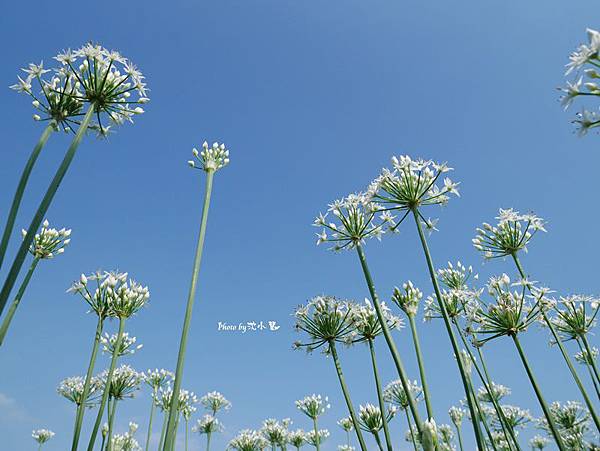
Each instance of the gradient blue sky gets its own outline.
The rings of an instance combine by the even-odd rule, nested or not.
[[[344,437],[335,423],[345,412],[331,361],[319,354],[310,356],[290,350],[295,337],[290,315],[296,305],[321,292],[362,300],[367,294],[354,253],[335,255],[315,246],[311,220],[330,200],[364,188],[394,153],[449,161],[461,183],[462,197],[431,216],[440,216],[439,231],[430,239],[436,264],[458,259],[474,266],[484,280],[493,273],[513,270],[509,262],[484,263],[469,243],[478,224],[495,216],[499,206],[534,211],[549,220],[549,233],[538,237],[523,262],[533,277],[563,293],[597,293],[596,169],[600,164],[598,136],[577,139],[569,122],[575,111],[563,112],[557,99],[568,54],[584,37],[595,2],[533,1],[529,2],[311,1],[268,0],[224,1],[118,2],[37,2],[4,4],[0,22],[0,46],[4,58],[0,75],[0,131],[3,147],[0,175],[0,211],[6,212],[22,167],[41,130],[28,99],[7,89],[27,62],[47,61],[60,50],[94,40],[129,56],[146,74],[152,100],[143,116],[104,141],[86,139],[47,217],[55,224],[73,228],[72,244],[63,257],[40,265],[0,355],[0,449],[32,450],[31,429],[47,427],[58,433],[46,450],[67,449],[75,409],[54,391],[61,378],[84,373],[96,322],[81,300],[64,292],[74,278],[99,268],[124,270],[151,287],[151,304],[128,324],[145,348],[128,361],[138,369],[174,366],[201,207],[203,175],[186,167],[191,149],[206,140],[225,141],[231,150],[231,166],[217,174],[198,297],[189,344],[184,386],[199,394],[220,389],[234,405],[222,419],[227,429],[213,442],[218,450],[241,428],[256,427],[267,417],[292,417],[295,427],[310,427],[294,406],[294,400],[314,392],[330,396],[332,407],[321,423],[333,433],[324,450],[334,450]],[[381,296],[387,299],[393,287],[410,278],[427,293],[431,292],[414,229],[407,224],[400,236],[368,244],[367,251]],[[442,323],[431,323],[421,328],[437,420],[446,423],[446,409],[463,396]],[[548,334],[534,327],[523,340],[549,400],[579,399],[555,350],[548,350]],[[514,388],[510,401],[540,413],[511,343],[500,339],[487,350],[495,380]],[[26,195],[18,226],[26,224],[68,143],[69,136],[53,136],[41,157]],[[359,348],[341,353],[355,404],[375,401],[366,350]],[[130,420],[138,421],[143,438],[150,399],[146,392],[121,404],[116,430],[122,432]],[[238,334],[217,332],[217,321],[235,322],[276,320],[283,326],[275,333]],[[412,378],[418,375],[406,330],[396,337]],[[385,348],[379,347],[384,380],[395,377]],[[404,437],[405,424],[394,420],[393,436]]]

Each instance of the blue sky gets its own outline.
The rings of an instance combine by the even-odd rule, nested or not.
[[[47,216],[52,223],[73,228],[72,242],[64,256],[40,265],[0,355],[0,433],[4,450],[32,450],[31,429],[46,427],[58,433],[46,449],[67,449],[75,410],[54,391],[62,378],[84,373],[96,324],[81,300],[64,292],[74,279],[99,268],[124,270],[151,288],[151,304],[129,323],[128,329],[145,347],[128,362],[137,368],[174,367],[202,201],[203,177],[186,166],[192,147],[207,141],[224,141],[231,150],[231,165],[217,174],[199,290],[189,344],[184,386],[199,394],[219,389],[234,405],[222,418],[227,430],[212,442],[218,450],[241,428],[257,427],[265,417],[292,417],[295,427],[310,427],[294,406],[295,400],[314,392],[330,396],[332,407],[322,421],[333,433],[324,450],[334,450],[344,437],[335,423],[345,412],[332,363],[323,356],[291,351],[293,307],[314,295],[325,293],[361,300],[368,294],[353,253],[335,255],[315,246],[312,219],[331,200],[364,188],[395,153],[448,161],[463,195],[444,209],[427,212],[440,218],[439,231],[430,238],[436,264],[459,259],[474,266],[484,280],[491,274],[514,270],[509,262],[484,263],[469,244],[477,224],[492,220],[500,206],[534,211],[548,220],[549,233],[537,237],[523,263],[534,278],[562,293],[597,293],[596,181],[594,170],[600,163],[596,134],[579,140],[569,122],[575,111],[563,112],[557,98],[569,52],[584,39],[593,3],[538,2],[298,1],[281,0],[213,1],[129,2],[76,3],[68,2],[30,2],[27,6],[5,3],[0,20],[0,40],[3,57],[0,86],[8,87],[28,62],[49,61],[58,51],[94,40],[131,58],[146,75],[152,98],[145,115],[104,141],[86,139]],[[4,148],[0,170],[0,211],[6,212],[23,164],[41,130],[28,99],[5,88],[0,90],[0,129]],[[404,226],[400,235],[366,247],[380,296],[388,298],[394,285],[410,279],[428,295],[431,291],[414,229]],[[435,410],[444,423],[447,409],[462,397],[458,376],[441,322],[420,327]],[[549,400],[579,399],[556,350],[548,348],[547,333],[535,327],[522,339]],[[495,380],[514,389],[507,401],[540,412],[511,343],[500,339],[487,350]],[[53,136],[36,167],[17,224],[25,225],[69,142],[69,136]],[[343,351],[341,356],[355,403],[375,402],[366,348]],[[130,420],[139,422],[142,439],[150,401],[146,392],[120,406],[117,430],[123,432]],[[217,332],[218,321],[233,323],[276,320],[282,327],[276,332],[243,334]],[[396,337],[411,377],[418,376],[407,330]],[[384,380],[395,378],[386,349],[378,343]],[[391,432],[398,439],[404,435],[405,424],[395,420]]]

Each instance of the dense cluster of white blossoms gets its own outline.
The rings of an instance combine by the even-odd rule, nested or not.
[[[141,344],[136,344],[138,338],[134,337],[130,337],[128,332],[124,332],[122,335],[121,342],[117,353],[119,357],[127,355],[131,355],[142,349],[143,345]],[[100,339],[100,343],[102,344],[104,352],[110,355],[115,354],[118,337],[117,333],[110,335],[106,332]]]
[[[589,412],[581,403],[574,401],[568,401],[564,403],[556,402],[551,403],[550,407],[551,415],[563,438],[568,449],[593,449],[590,443],[586,440],[586,436],[589,431],[590,425],[590,416]],[[548,423],[545,418],[540,418],[538,421],[540,427],[545,430],[549,431]]]
[[[55,433],[50,430],[46,429],[37,429],[39,430],[34,430],[32,433],[32,437],[37,443],[41,444],[45,443],[52,438],[55,434]]]
[[[198,166],[194,160],[189,160],[188,163],[191,167],[203,170],[207,172],[214,172],[229,164],[229,150],[226,149],[225,144],[221,143],[215,142],[211,146],[205,141],[202,146],[202,150],[198,151],[195,147],[192,151],[192,153],[198,163]]]
[[[551,320],[555,328],[566,340],[579,339],[588,333],[596,324],[596,320],[600,306],[600,300],[594,296],[576,295],[560,297],[558,301],[552,303],[556,314]]]
[[[419,289],[415,287],[411,281],[409,280],[402,285],[402,290],[395,286],[392,295],[392,300],[408,317],[413,317],[417,314],[419,303],[422,298],[423,294]]]
[[[363,304],[352,304],[350,311],[350,318],[354,326],[353,336],[358,335],[358,341],[374,339],[383,332],[383,328],[378,318],[377,313],[371,302],[366,298]],[[385,321],[390,329],[400,329],[404,326],[404,322],[400,317],[393,315],[390,309],[382,301],[381,310]]]
[[[122,365],[115,369],[112,375],[110,383],[109,392],[110,397],[114,399],[121,400],[127,398],[133,398],[136,392],[140,389],[140,385],[143,379],[142,374],[138,372],[128,365]],[[108,370],[105,370],[98,376],[104,388],[106,385],[108,374]]]
[[[498,223],[495,227],[485,222],[481,228],[477,228],[477,235],[472,241],[475,248],[484,253],[485,258],[494,258],[508,256],[515,254],[521,250],[527,252],[527,245],[538,231],[546,231],[544,227],[545,223],[543,219],[533,214],[522,214],[512,209],[500,209],[497,219]]]
[[[403,410],[407,409],[409,406],[409,397],[400,379],[391,382],[385,387],[383,395],[386,402],[396,406]],[[408,380],[408,389],[413,400],[419,400],[422,393],[422,388],[418,385],[417,381],[412,381]]]
[[[463,418],[466,414],[466,410],[463,408],[455,406],[451,406],[448,411],[448,415],[450,418],[453,424],[458,428],[460,428],[462,423]]]
[[[561,103],[566,110],[577,97],[589,97],[600,96],[600,88],[596,82],[600,77],[598,70],[600,63],[599,53],[600,47],[600,33],[592,29],[587,29],[588,43],[580,45],[569,57],[566,74],[575,73],[575,78],[571,81],[567,81],[565,87],[560,90],[564,93],[561,98]],[[574,121],[579,127],[578,131],[580,135],[584,135],[591,129],[600,125],[600,116],[597,112],[588,110],[584,107],[577,115],[577,117]]]
[[[600,350],[596,347],[592,347],[589,353],[585,349],[577,352],[575,355],[575,359],[580,363],[586,365],[591,365],[597,360],[599,353],[600,355]]]
[[[198,420],[195,426],[193,426],[192,431],[201,434],[211,434],[215,432],[220,432],[224,429],[220,422],[217,418],[210,414],[205,414],[202,418]]]
[[[384,418],[379,407],[369,403],[359,406],[359,423],[362,429],[367,432],[375,433],[381,430],[384,424]],[[385,421],[388,422],[394,417],[398,410],[397,406],[391,405],[385,415]]]
[[[192,414],[197,410],[196,406],[199,402],[198,397],[192,392],[187,390],[181,389],[179,393],[177,405],[177,411],[188,421]],[[156,406],[160,408],[164,412],[169,412],[173,396],[172,386],[168,385],[164,388],[160,388],[154,398]]]
[[[32,243],[28,251],[37,259],[50,259],[65,252],[64,249],[70,242],[71,229],[67,229],[63,228],[59,229],[51,228],[47,218],[43,223],[39,233],[36,234]],[[24,228],[21,232],[24,239],[28,233]]]
[[[117,434],[112,437],[112,443],[111,443],[113,451],[142,451],[142,448],[134,437],[134,436],[139,426],[136,423],[130,422],[128,431],[123,434]]]
[[[288,432],[287,437],[287,443],[293,446],[298,450],[305,444],[306,444],[308,439],[307,434],[304,430],[300,429],[296,429],[296,430]],[[285,449],[285,447],[282,448]]]
[[[498,402],[502,400],[505,397],[511,395],[511,389],[506,386],[492,382],[487,389],[484,387],[479,388],[476,394],[477,397],[480,402],[491,403],[493,402],[493,399]]]
[[[200,404],[206,409],[210,411],[214,415],[221,410],[228,410],[231,408],[231,404],[219,391],[213,391],[206,394],[200,398]]]
[[[353,422],[351,417],[345,417],[341,419],[336,423],[346,432],[349,432],[353,430],[354,427]]]
[[[327,409],[330,409],[331,405],[329,404],[327,395],[324,399],[321,395],[312,394],[302,399],[295,402],[296,407],[307,416],[313,420],[317,419],[320,415],[324,414]]]
[[[143,75],[129,60],[116,51],[106,49],[98,45],[89,43],[76,50],[66,50],[53,58],[61,64],[58,68],[46,69],[42,65],[30,64],[28,68],[23,70],[27,75],[24,79],[18,76],[18,83],[10,87],[33,97],[33,104],[39,114],[34,115],[35,120],[52,120],[66,131],[73,130],[73,126],[79,124],[79,119],[83,114],[84,104],[93,106],[97,123],[90,126],[104,136],[109,132],[111,126],[105,123],[120,125],[127,121],[132,122],[133,116],[145,112],[141,106],[149,101]],[[40,93],[32,85],[33,81],[39,85]]]
[[[312,430],[306,432],[306,439],[307,443],[315,447],[321,444],[330,436],[330,432],[326,429],[319,429],[318,431]]]
[[[97,377],[92,378],[89,387],[87,395],[84,404],[83,396],[85,380],[83,377],[77,376],[73,377],[69,377],[61,381],[57,389],[57,393],[79,406],[85,404],[86,407],[90,407],[94,406],[97,399],[100,395],[103,387],[101,380]]]
[[[262,427],[260,431],[264,436],[272,447],[278,447],[282,448],[286,446],[288,442],[289,426],[291,423],[291,419],[285,419],[280,422],[272,417],[263,421]]]
[[[260,432],[248,429],[246,429],[239,432],[237,436],[229,442],[227,449],[232,449],[238,451],[261,451],[269,445],[266,439]]]
[[[170,371],[163,369],[150,369],[142,374],[143,380],[153,391],[157,391],[158,389],[166,386],[174,377],[174,373]]]

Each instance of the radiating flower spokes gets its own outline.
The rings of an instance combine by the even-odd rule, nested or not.
[[[415,287],[411,281],[409,280],[402,285],[402,291],[398,287],[394,287],[392,297],[392,301],[410,317],[416,316],[419,304],[423,296],[423,294],[419,288]]]
[[[111,313],[111,305],[115,292],[122,284],[126,283],[128,274],[114,271],[108,272],[98,271],[88,275],[81,274],[80,279],[72,284],[66,292],[78,294],[87,302],[90,307],[98,316],[105,317]]]
[[[118,352],[116,348],[116,344],[118,340],[118,334],[114,334],[110,335],[106,333],[101,337],[100,342],[103,347],[103,352],[112,356],[116,351],[119,357],[127,355],[133,355],[144,346],[141,344],[136,344],[138,338],[129,336],[129,333],[125,332],[124,331]]]
[[[513,255],[522,250],[527,252],[527,246],[535,234],[539,231],[545,232],[545,223],[543,219],[533,214],[522,214],[512,209],[500,209],[497,226],[493,226],[485,222],[482,227],[477,229],[477,235],[472,241],[475,248],[484,253],[485,258],[489,259]]]
[[[471,279],[478,280],[478,274],[474,274],[472,266],[467,267],[459,261],[455,264],[448,262],[447,268],[438,269],[437,273],[440,281],[443,284],[449,289],[454,290],[464,290],[469,288],[469,283]]]
[[[550,405],[550,410],[552,418],[562,435],[564,436],[566,444],[571,449],[588,449],[588,444],[586,440],[586,435],[589,431],[590,416],[588,411],[581,403],[574,401],[567,401],[566,403],[554,402]],[[539,420],[539,426],[549,433],[548,423],[544,417]]]
[[[314,420],[320,416],[325,413],[325,411],[331,407],[328,401],[328,396],[323,397],[319,394],[313,394],[295,402],[297,408],[303,413],[310,418]]]
[[[287,434],[287,443],[297,448],[298,449],[308,442],[308,437],[307,432],[301,429],[295,429],[297,430],[291,431]],[[285,449],[285,447],[282,448]]]
[[[351,335],[353,342],[359,342],[367,340],[373,340],[383,332],[382,326],[378,318],[377,313],[370,300],[365,299],[364,304],[355,304],[351,306],[351,321],[354,323],[355,333]],[[399,330],[404,326],[404,322],[400,317],[393,315],[391,311],[384,302],[381,302],[381,310],[389,329],[395,329]],[[357,338],[352,338],[355,334]]]
[[[494,403],[494,401],[497,403],[501,401],[504,397],[511,395],[511,389],[508,387],[501,384],[498,384],[492,381],[487,387],[480,387],[477,392],[476,395],[479,401],[485,403]]]
[[[330,432],[326,429],[321,429],[317,431],[313,430],[307,431],[306,436],[308,443],[315,447],[319,446],[330,436]]]
[[[200,404],[201,404],[214,415],[221,410],[228,410],[231,408],[231,404],[221,393],[216,391],[213,391],[208,393],[200,398]]]
[[[223,430],[223,426],[217,418],[210,414],[205,414],[201,419],[197,420],[196,425],[192,427],[192,432],[203,434],[211,434],[216,432],[220,432]]]
[[[133,422],[129,422],[129,427],[127,432],[123,434],[118,434],[114,435],[111,439],[112,451],[142,451],[142,448],[137,441],[134,436],[138,428],[137,424]]]
[[[361,429],[366,432],[375,433],[380,431],[383,427],[384,418],[379,407],[369,403],[360,406],[359,411],[359,422]],[[398,410],[397,406],[391,405],[385,413],[385,421],[388,422],[394,417]]]
[[[84,405],[88,408],[95,406],[101,395],[103,385],[100,377],[92,377],[85,401],[83,398],[85,379],[79,376],[74,377],[69,377],[61,381],[57,389],[57,393],[72,402],[79,406]]]
[[[337,421],[338,426],[339,426],[346,432],[351,432],[353,429],[354,425],[351,417],[344,417]]]
[[[280,422],[275,419],[271,418],[263,421],[262,427],[260,431],[272,447],[277,447],[284,448],[288,442],[288,435],[289,433],[288,428],[291,422],[288,418]]]
[[[385,401],[398,407],[404,410],[409,407],[409,397],[400,379],[390,382],[385,388],[383,394]],[[421,399],[423,391],[416,381],[412,381],[408,380],[408,387],[411,396],[415,401],[419,401]]]
[[[150,369],[142,374],[143,381],[154,391],[164,387],[174,378],[174,373],[170,371],[163,369]]]
[[[40,232],[36,234],[28,251],[36,258],[41,259],[50,259],[63,253],[65,248],[70,242],[71,229],[67,229],[63,228],[59,229],[51,228],[48,220],[44,220]],[[22,235],[24,239],[27,234],[26,230],[22,229]]]
[[[122,365],[115,369],[110,380],[109,394],[112,399],[122,400],[126,398],[133,398],[138,390],[140,389],[140,385],[143,380],[142,374],[138,372],[128,365]],[[102,386],[106,387],[108,375],[108,371],[104,371],[99,376]]]
[[[229,150],[226,149],[225,144],[221,143],[215,142],[210,147],[206,141],[202,144],[202,150],[198,151],[195,147],[192,151],[194,158],[198,161],[199,165],[198,166],[194,160],[189,160],[188,163],[192,168],[200,169],[206,172],[214,172],[229,164]]]
[[[238,451],[262,451],[268,444],[266,439],[260,432],[253,430],[245,429],[240,431],[236,437],[231,440],[227,446],[227,449],[232,449]]]
[[[556,316],[551,319],[553,325],[566,340],[578,339],[587,334],[596,325],[596,318],[600,309],[600,299],[591,296],[577,295],[569,295],[571,296],[561,297],[554,305],[554,309]]]
[[[390,227],[392,231],[399,226],[410,212],[414,210],[418,211],[419,207],[431,205],[446,205],[451,195],[459,196],[458,185],[449,178],[445,178],[442,185],[437,184],[443,174],[453,170],[444,163],[439,164],[429,160],[414,160],[408,156],[392,157],[393,170],[384,168],[381,174],[370,185],[366,195],[382,207],[378,211],[386,212],[395,211],[404,212],[402,217]],[[419,212],[421,219],[430,230],[434,229],[436,221],[424,218]]]
[[[378,212],[381,208],[372,202],[370,198],[363,193],[355,193],[331,203],[326,214],[319,214],[312,225],[316,227],[321,227],[322,231],[318,235],[317,245],[328,242],[333,244],[332,250],[337,251],[354,249],[358,244],[362,244],[369,238],[374,237],[380,239],[385,230],[385,225],[394,223],[394,217],[388,212],[382,212],[379,216],[380,221],[376,221]]]
[[[593,366],[595,362],[598,358],[599,353],[600,355],[600,350],[596,347],[591,347],[590,352],[585,349],[577,352],[574,357],[581,364]]]
[[[53,436],[54,438],[55,433],[50,430],[46,429],[40,429],[32,431],[32,437],[37,443],[41,444],[45,443],[51,439]]]

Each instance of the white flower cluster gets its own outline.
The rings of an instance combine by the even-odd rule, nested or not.
[[[319,446],[321,444],[330,436],[330,432],[326,429],[321,429],[317,431],[311,430],[306,432],[306,439],[309,444],[315,447]]]
[[[191,416],[197,409],[195,406],[199,403],[199,400],[193,392],[187,390],[181,389],[179,393],[177,408],[178,412],[187,420],[189,420]],[[167,384],[166,388],[160,388],[155,398],[155,404],[164,412],[168,412],[172,401],[173,391],[171,386]]]
[[[489,259],[507,256],[515,254],[521,250],[527,252],[527,245],[538,231],[546,231],[544,227],[545,224],[543,219],[533,214],[522,214],[512,209],[500,209],[497,219],[498,223],[495,227],[485,222],[481,228],[477,228],[477,235],[472,241],[475,248],[484,253],[484,256]]]
[[[142,451],[142,447],[140,445],[134,437],[134,435],[138,428],[137,423],[129,422],[129,431],[123,434],[118,434],[112,437],[112,441],[111,443],[113,451]]]
[[[277,447],[284,448],[288,442],[288,436],[289,432],[288,429],[291,422],[289,419],[285,419],[280,422],[275,419],[270,418],[263,421],[262,427],[260,431],[272,447]]]
[[[384,418],[379,407],[369,403],[360,406],[359,411],[359,423],[362,429],[368,432],[375,433],[381,430],[384,424]],[[397,406],[391,406],[385,414],[385,421],[388,421],[395,416],[398,410]]]
[[[200,398],[200,402],[207,410],[211,411],[214,416],[218,411],[223,410],[229,410],[231,407],[231,403],[220,393],[216,391],[208,393]]]
[[[84,404],[83,396],[85,379],[79,376],[69,377],[61,381],[57,389],[57,393],[72,402],[79,406],[80,405]],[[94,377],[90,382],[85,402],[85,407],[92,407],[95,403],[96,400],[101,393],[102,387],[103,385],[101,381],[98,377]]]
[[[297,430],[289,432],[287,438],[289,444],[299,449],[307,442],[308,438],[306,432],[301,429],[297,429]],[[287,449],[284,446],[283,449]]]
[[[464,416],[465,416],[466,412],[463,408],[455,406],[451,406],[448,412],[448,414],[453,424],[458,428],[460,428]]]
[[[143,375],[143,379],[145,383],[155,391],[163,387],[167,384],[174,379],[174,373],[170,371],[163,369],[153,369],[155,370],[148,369]]]
[[[137,337],[130,337],[128,333],[124,331],[118,351],[118,356],[133,355],[143,347],[142,343],[136,345]],[[116,333],[109,336],[106,332],[100,339],[100,343],[102,344],[104,352],[110,355],[115,354],[118,334]]]
[[[229,164],[229,150],[226,149],[225,144],[216,142],[211,146],[205,141],[202,146],[202,150],[198,151],[195,147],[192,151],[193,155],[199,164],[197,167],[195,160],[189,160],[188,163],[191,167],[203,170],[207,172],[214,172]]]
[[[371,302],[365,298],[365,303],[361,305],[357,304],[352,305],[350,313],[350,318],[354,325],[356,334],[360,337],[359,340],[369,339],[373,339],[382,333],[383,330],[375,309]],[[392,314],[390,309],[382,301],[381,306],[381,310],[386,323],[390,329],[401,329],[404,325],[403,320],[399,317]]]
[[[409,407],[409,397],[400,380],[399,379],[391,382],[384,388],[384,400],[404,410]],[[417,381],[412,381],[408,380],[408,390],[412,398],[416,401],[418,401],[422,393],[422,388],[418,385]]]
[[[196,425],[192,429],[192,431],[201,434],[211,434],[215,432],[222,432],[223,428],[220,422],[217,418],[210,414],[205,414],[201,419],[197,420]]]
[[[351,417],[345,417],[337,421],[337,423],[344,431],[349,432],[353,430],[354,426],[353,422]]]
[[[260,432],[254,430],[246,429],[239,432],[238,435],[229,442],[227,449],[231,449],[239,451],[261,451],[269,445],[266,439]]]
[[[46,429],[37,429],[39,430],[34,430],[32,433],[32,437],[37,443],[41,444],[45,443],[51,439],[55,434],[55,433],[50,430]]]
[[[70,242],[71,229],[62,228],[58,230],[54,228],[50,228],[48,220],[44,220],[40,232],[36,234],[30,247],[29,251],[35,258],[42,259],[50,259],[65,252],[64,249]],[[25,238],[27,234],[27,230],[21,229],[22,237]]]
[[[313,394],[295,402],[297,408],[311,419],[315,420],[321,415],[325,413],[326,409],[330,409],[330,405],[328,401],[328,397],[324,398],[320,395]]]
[[[417,313],[419,303],[424,294],[421,291],[413,285],[413,283],[409,280],[402,285],[402,292],[398,287],[394,287],[392,297],[392,301],[410,317],[414,317]]]
[[[142,381],[142,374],[136,371],[128,365],[122,365],[115,369],[110,382],[109,393],[112,398],[119,400],[127,398],[133,398],[136,392],[140,389],[140,385]],[[103,387],[106,387],[108,375],[108,370],[105,370],[98,376]]]

